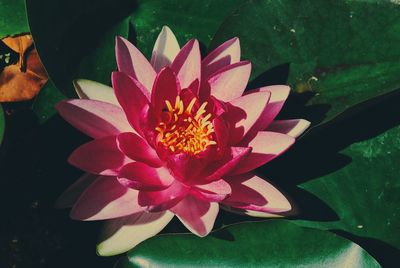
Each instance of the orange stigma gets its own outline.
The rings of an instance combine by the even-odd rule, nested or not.
[[[182,100],[177,95],[174,107],[169,100],[165,101],[167,109],[166,113],[168,114],[158,125],[155,129],[158,133],[157,141],[160,142],[173,153],[180,153],[182,152],[194,155],[203,151],[210,145],[216,144],[211,134],[214,133],[214,129],[211,120],[210,122],[211,114],[209,113],[205,115],[206,111],[205,109],[207,102],[202,103],[202,104],[196,112],[192,112],[196,99],[194,97],[186,108],[185,108]]]

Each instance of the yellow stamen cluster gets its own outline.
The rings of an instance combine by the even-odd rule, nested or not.
[[[195,113],[192,113],[193,107],[196,102],[196,98],[193,98],[185,110],[183,101],[177,95],[174,107],[169,100],[165,100],[167,110],[163,112],[168,114],[158,125],[155,129],[158,133],[157,141],[160,142],[173,153],[179,153],[184,152],[190,154],[197,154],[205,150],[210,145],[216,144],[212,137],[214,130],[212,123],[210,120],[211,114],[204,115],[206,112],[205,108],[208,102],[204,102]]]

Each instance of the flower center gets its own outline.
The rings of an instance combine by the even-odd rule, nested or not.
[[[182,100],[177,96],[175,101],[175,105],[173,107],[170,101],[166,100],[166,109],[162,117],[161,121],[155,129],[159,133],[157,137],[158,142],[160,142],[173,153],[180,153],[182,152],[194,155],[203,151],[210,145],[216,144],[212,136],[214,130],[211,120],[210,122],[211,114],[204,115],[206,112],[205,108],[207,104],[207,102],[202,103],[195,113],[192,110],[197,98],[193,98],[187,107],[185,108]]]

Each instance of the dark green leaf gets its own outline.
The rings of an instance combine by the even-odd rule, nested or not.
[[[400,248],[400,238],[397,234],[400,223],[400,184],[398,167],[400,156],[400,125],[370,139],[352,144],[340,153],[350,158],[351,162],[344,167],[336,171],[300,185],[300,187],[312,193],[319,198],[335,211],[339,218],[337,221],[320,222],[302,221],[296,222],[302,225],[325,229],[338,229],[346,231],[358,236],[378,239]]]
[[[356,244],[332,233],[318,230],[300,227],[283,220],[273,220],[263,222],[241,223],[224,228],[204,238],[200,238],[190,234],[180,234],[162,235],[149,239],[128,252],[128,257],[122,257],[118,267],[124,268],[133,267],[292,267],[300,265],[306,267],[379,267],[376,261],[366,252]]]
[[[253,78],[274,67],[290,64],[288,82],[296,92],[315,96],[307,103],[308,107],[319,107],[319,110],[309,108],[299,113],[317,123],[323,119],[327,121],[349,107],[373,97],[400,87],[400,5],[394,1],[373,0],[369,1],[321,0],[316,1],[308,0],[304,1],[288,0],[277,1],[255,0],[245,4],[224,22],[216,34],[212,42],[212,48],[234,36],[240,37],[243,56],[253,62]],[[274,71],[259,77],[259,82],[266,80],[278,83],[285,83],[285,79],[276,79]]]
[[[69,97],[75,96],[72,84],[72,79],[83,78],[93,80],[106,84],[110,83],[111,72],[117,68],[114,54],[115,36],[127,37],[129,28],[129,15],[134,7],[134,1],[126,0],[114,1],[108,0],[102,1],[76,0],[72,1],[50,0],[41,1],[27,0],[27,12],[31,31],[40,57],[49,75],[56,87]]]
[[[233,0],[229,1],[219,0],[188,1],[174,0],[169,1],[159,0],[143,0],[139,2],[138,10],[132,16],[132,22],[135,27],[137,45],[146,56],[150,57],[153,46],[157,36],[163,26],[166,25],[170,27],[175,34],[181,46],[190,39],[195,38],[207,46],[213,35],[224,19],[227,16],[243,2],[242,0]]]
[[[28,24],[26,16],[25,5],[25,0],[0,0],[0,38],[9,35],[13,35],[22,33],[29,32]]]
[[[43,123],[56,113],[56,111],[53,106],[58,102],[66,98],[55,86],[51,80],[50,79],[43,87],[36,98],[34,102],[32,107],[38,119],[39,123]]]

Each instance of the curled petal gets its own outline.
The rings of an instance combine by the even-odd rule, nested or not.
[[[265,164],[285,152],[290,146],[294,144],[295,140],[294,138],[288,135],[274,132],[260,131],[255,138],[248,143],[244,145],[252,148],[251,153],[244,159],[240,163],[230,174],[239,174],[243,173],[248,172]]]
[[[152,92],[151,98],[152,104],[157,114],[161,113],[161,111],[165,108],[167,99],[170,103],[174,103],[177,96],[180,91],[180,85],[178,80],[171,68],[167,67],[159,72],[155,80]]]
[[[230,172],[244,159],[250,154],[252,148],[242,147],[230,147],[227,151],[221,160],[210,163],[206,168],[204,174],[203,172],[204,178],[201,180],[204,182],[209,182],[221,179],[221,177]]]
[[[138,81],[122,72],[112,72],[112,84],[115,91],[115,94],[120,104],[124,111],[129,122],[136,131],[140,134],[142,134],[143,124],[147,116],[149,105],[149,101],[147,97],[143,94],[141,88],[144,88]]]
[[[97,246],[97,254],[101,256],[112,256],[123,253],[133,248],[138,244],[143,241],[156,235],[171,221],[174,216],[174,214],[168,211],[155,213],[139,212],[132,215],[106,221],[103,228],[100,238],[100,242]]]
[[[241,175],[225,178],[232,188],[231,196],[222,202],[225,205],[243,210],[255,211],[269,213],[279,213],[291,210],[291,205],[284,195],[272,185],[258,176],[249,173]]]
[[[189,188],[185,186],[180,182],[175,180],[168,188],[158,191],[140,191],[139,196],[139,204],[144,207],[147,207],[147,210],[153,212],[157,212],[166,210],[174,206],[185,197],[189,190]]]
[[[267,128],[278,114],[282,108],[290,92],[290,87],[283,85],[274,85],[272,86],[268,86],[248,91],[249,92],[245,94],[253,94],[256,92],[270,92],[271,96],[267,106],[264,110],[259,118],[248,132],[246,139],[250,139],[255,136],[258,131],[266,130]]]
[[[180,51],[171,65],[172,70],[176,73],[182,88],[188,88],[191,84],[197,80],[200,81],[201,69],[201,61],[199,45],[198,41],[193,39],[188,42]]]
[[[168,211],[155,213],[139,212],[132,215],[106,221],[103,228],[100,240],[101,241],[97,246],[97,253],[101,256],[111,256],[123,253],[133,248],[143,241],[156,235],[169,223],[174,216],[174,214]]]
[[[101,220],[121,217],[143,211],[142,207],[138,205],[138,191],[122,186],[118,181],[116,177],[109,177],[101,176],[89,186],[83,193],[73,207],[70,214],[71,218],[79,220]]]
[[[292,119],[290,120],[276,120],[272,122],[271,123],[268,127],[267,130],[269,131],[281,133],[291,136],[295,138],[299,137],[310,125],[310,122],[306,120],[302,119]]]
[[[117,139],[117,145],[120,151],[124,153],[128,157],[136,161],[143,162],[151,166],[158,167],[162,165],[162,163],[158,156],[156,152],[144,139],[137,135],[133,133],[129,132],[118,134]]]
[[[66,189],[60,196],[57,200],[55,204],[56,208],[68,208],[73,206],[80,196],[99,176],[88,173],[83,174],[78,180]]]
[[[133,161],[127,157],[118,149],[115,136],[111,136],[91,141],[78,147],[71,155],[68,160],[70,164],[80,169],[90,173],[109,176],[118,175],[120,168],[126,164]]]
[[[198,236],[203,237],[207,235],[212,229],[215,222],[216,217],[219,211],[219,207],[218,203],[203,201],[196,198],[192,196],[188,195],[174,207],[170,209],[180,220],[185,226],[190,231]]]
[[[192,190],[191,194],[197,197],[206,201],[213,202],[219,202],[225,199],[231,194],[231,190],[230,186],[227,182],[222,179],[220,180],[211,182],[211,183],[203,185],[199,185],[195,186],[193,192]]]
[[[210,86],[210,91],[211,95],[222,101],[228,102],[236,98],[241,97],[247,85],[250,76],[251,70],[251,63],[248,61],[243,61],[233,64],[229,65],[221,69],[208,78],[208,82]]]
[[[74,99],[72,100],[67,100],[57,103],[55,107],[61,116],[73,126],[92,138],[102,138],[107,136],[116,135],[122,132],[132,131],[132,128],[126,120],[126,117],[123,111],[120,107],[104,102],[85,99]]]
[[[76,92],[80,99],[88,99],[101,101],[110,103],[114,105],[119,106],[119,102],[117,100],[115,96],[114,91],[111,87],[105,85],[94,81],[83,79],[77,79],[79,80],[74,80],[73,83]]]
[[[231,101],[228,106],[228,111],[224,116],[227,122],[231,125],[230,134],[230,144],[235,145],[240,141],[259,119],[263,113],[267,106],[271,94],[267,91],[262,92],[256,92],[242,96]]]
[[[131,43],[127,40],[119,36],[116,39],[116,57],[118,68],[118,70],[132,77],[144,85],[144,89],[143,93],[148,97],[150,96],[150,91],[153,85],[156,73],[151,65],[141,52]]]
[[[215,49],[208,54],[206,58],[204,58],[202,62],[203,70],[203,74],[205,78],[207,78],[214,73],[220,69],[231,64],[233,64],[240,61],[240,45],[239,38],[235,37],[225,42]]]
[[[149,191],[160,190],[167,188],[173,183],[174,179],[166,168],[162,167],[158,168],[154,168],[147,165],[143,163],[137,162],[126,164],[122,169],[119,174],[118,179],[124,186],[140,190],[145,190]]]
[[[151,64],[156,72],[159,72],[163,68],[171,64],[173,60],[174,60],[180,49],[178,42],[174,34],[168,26],[163,26],[162,30],[158,36],[153,49],[151,61]]]

